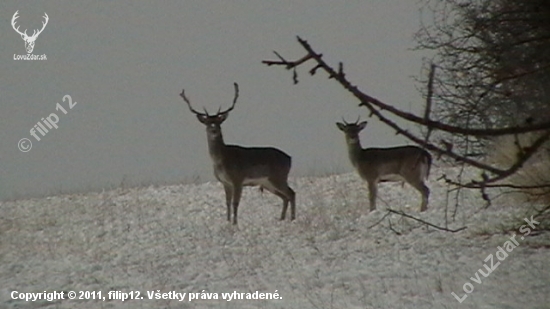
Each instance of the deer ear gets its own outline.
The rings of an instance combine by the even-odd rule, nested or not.
[[[217,116],[217,120],[221,123],[227,119],[228,115],[228,113],[223,113]]]
[[[343,123],[337,122],[336,124],[339,130],[344,131],[345,129],[345,125]]]
[[[363,130],[366,126],[367,125],[367,121],[366,121],[359,123],[359,124],[358,126],[359,130]]]
[[[196,116],[199,121],[200,122],[204,124],[206,124],[206,122],[207,116],[202,115],[198,114]]]

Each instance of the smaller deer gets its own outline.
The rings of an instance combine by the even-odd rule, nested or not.
[[[237,212],[242,192],[243,186],[259,186],[280,197],[283,201],[281,220],[285,219],[288,203],[291,203],[291,220],[295,220],[295,193],[288,185],[287,179],[291,166],[291,157],[279,149],[268,147],[245,147],[234,145],[226,145],[223,138],[221,126],[235,106],[239,93],[238,84],[234,82],[235,94],[232,106],[223,112],[220,111],[221,107],[215,115],[209,115],[205,108],[205,114],[193,109],[183,90],[180,95],[187,104],[191,112],[195,114],[200,122],[206,126],[209,153],[213,163],[215,176],[224,186],[227,210],[227,220],[231,222],[231,205],[233,209],[233,224],[237,225]]]
[[[423,181],[428,177],[432,159],[431,155],[425,150],[416,146],[403,146],[387,148],[370,148],[362,149],[359,136],[360,131],[366,127],[367,121],[359,123],[359,117],[355,123],[347,123],[344,119],[343,123],[337,122],[336,124],[339,129],[345,133],[349,157],[352,164],[357,171],[361,178],[368,182],[370,211],[376,210],[377,186],[379,182],[394,181],[399,181],[403,180],[420,192],[422,196],[422,200],[420,208],[421,213],[426,210],[430,191]]]

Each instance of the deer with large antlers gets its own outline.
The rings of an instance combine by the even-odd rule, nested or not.
[[[35,45],[35,41],[40,33],[43,31],[47,24],[49,19],[48,15],[45,12],[43,18],[45,18],[45,20],[42,24],[42,29],[38,30],[33,30],[33,34],[30,36],[27,35],[27,29],[23,32],[22,33],[19,29],[19,25],[16,29],[16,19],[19,18],[18,13],[18,11],[16,11],[13,16],[11,22],[11,24],[14,30],[21,35],[22,38],[25,42],[25,46],[27,53],[31,54],[33,50]]]
[[[347,123],[344,119],[343,123],[337,122],[336,124],[339,129],[345,133],[349,157],[352,164],[357,171],[361,178],[368,182],[370,211],[376,210],[377,186],[379,182],[394,181],[405,181],[421,193],[422,199],[420,210],[421,212],[427,210],[427,205],[430,191],[423,181],[428,178],[432,160],[432,156],[425,150],[416,146],[403,146],[387,148],[370,148],[362,149],[360,141],[359,132],[365,128],[367,121],[359,123],[359,117],[355,123]]]
[[[187,104],[189,109],[206,128],[209,153],[213,163],[215,177],[222,183],[225,191],[227,211],[227,220],[231,222],[231,206],[233,211],[233,224],[237,224],[237,212],[242,192],[243,186],[259,186],[271,192],[283,200],[283,207],[280,219],[284,221],[289,202],[291,206],[291,220],[295,220],[295,192],[289,187],[287,179],[291,166],[291,157],[279,149],[268,147],[245,147],[234,145],[226,145],[223,138],[221,126],[235,106],[239,93],[238,83],[234,83],[235,95],[232,106],[223,112],[220,108],[216,114],[210,116],[205,108],[204,113],[194,110],[183,89],[180,95]]]

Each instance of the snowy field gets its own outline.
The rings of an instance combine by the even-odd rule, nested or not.
[[[453,174],[453,169],[434,168],[428,184],[432,192],[427,213],[418,213],[420,195],[407,185],[403,189],[399,183],[382,184],[379,191],[378,210],[369,214],[366,187],[354,173],[323,177],[290,179],[290,184],[297,193],[297,221],[279,221],[281,202],[277,197],[254,188],[245,189],[239,210],[239,226],[227,224],[225,202],[222,186],[217,183],[126,189],[80,195],[69,195],[0,203],[0,308],[550,308],[550,233],[533,232],[522,240],[518,234],[515,239],[519,243],[487,278],[480,274],[485,260],[492,253],[496,265],[499,261],[495,254],[520,227],[525,208],[517,207],[511,198],[501,198],[485,211],[483,200],[474,192],[466,192],[458,200],[460,205],[453,220],[454,196],[447,197],[446,187],[436,180],[442,173]],[[14,293],[64,292],[66,299],[69,291],[101,291],[105,300],[87,300],[27,301],[10,298]],[[386,216],[388,207],[441,226],[455,229],[467,226],[465,230],[455,233],[443,232],[396,214]],[[223,300],[222,293],[272,293],[281,299],[261,300]],[[196,293],[193,300],[159,299],[149,300],[148,293]],[[141,292],[138,300],[108,300],[108,291]],[[460,304],[452,294],[464,298],[463,286],[474,290]]]

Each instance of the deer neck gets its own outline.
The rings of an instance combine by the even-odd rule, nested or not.
[[[360,142],[358,141],[354,141],[348,140],[347,143],[348,147],[348,151],[349,159],[355,167],[360,160],[360,157],[362,152],[362,148]]]
[[[219,136],[211,137],[213,136],[208,136],[208,143],[209,153],[211,157],[214,162],[219,162],[222,160],[224,151],[225,151],[226,146],[223,139],[223,136],[220,134]]]

